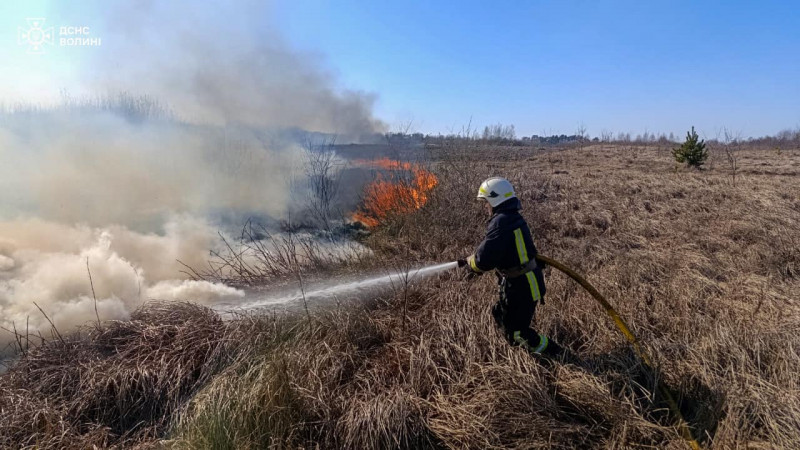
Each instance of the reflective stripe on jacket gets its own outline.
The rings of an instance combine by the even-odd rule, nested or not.
[[[493,215],[489,221],[485,238],[478,247],[473,256],[469,258],[469,265],[474,272],[482,272],[497,269],[516,269],[535,258],[537,251],[534,245],[529,228],[519,211],[520,203],[517,198],[513,198],[493,208]],[[518,277],[508,279],[510,285],[515,287],[512,292],[517,296],[525,294],[535,301],[541,299],[544,295],[546,290],[541,265],[532,270]]]

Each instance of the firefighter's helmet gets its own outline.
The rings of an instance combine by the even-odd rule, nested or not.
[[[485,180],[480,187],[477,196],[478,199],[485,199],[493,208],[508,200],[508,199],[516,197],[513,187],[509,181],[503,178],[497,177],[493,177]]]

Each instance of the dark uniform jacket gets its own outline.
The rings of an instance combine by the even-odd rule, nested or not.
[[[517,198],[512,198],[504,202],[493,209],[493,215],[489,221],[485,238],[478,247],[473,257],[469,257],[469,265],[472,270],[478,273],[495,269],[507,269],[518,268],[536,257],[537,252],[532,239],[529,227],[520,213],[521,204]],[[513,303],[529,301],[537,301],[543,298],[546,290],[542,270],[542,266],[540,262],[535,269],[515,278],[509,278],[505,280],[505,291],[508,302]]]

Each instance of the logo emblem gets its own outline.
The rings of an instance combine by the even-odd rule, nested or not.
[[[45,18],[26,18],[28,28],[18,27],[18,45],[28,45],[28,54],[44,54],[44,45],[53,45],[54,41],[54,27],[44,28]]]

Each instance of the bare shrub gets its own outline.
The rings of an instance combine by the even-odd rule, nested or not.
[[[342,169],[345,163],[337,155],[335,151],[335,137],[325,138],[318,142],[314,140],[311,136],[307,136],[303,142],[306,155],[305,169],[310,191],[309,206],[312,214],[322,229],[331,232],[332,228],[331,223],[336,214],[332,209],[339,192],[341,180]]]
[[[308,271],[322,272],[334,269],[341,270],[343,266],[358,266],[369,258],[369,253],[358,243],[329,234],[322,236],[306,233],[285,232],[278,233],[262,224],[250,220],[243,226],[239,239],[235,242],[231,242],[224,236],[219,234],[225,250],[212,252],[206,268],[187,267],[187,274],[198,279],[209,279],[235,285],[249,285],[262,284],[272,280],[293,277]]]
[[[741,149],[741,133],[735,134],[726,128],[723,130],[724,136],[724,147],[733,185],[735,188],[736,184],[736,178],[738,167],[737,155]]]

